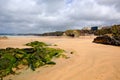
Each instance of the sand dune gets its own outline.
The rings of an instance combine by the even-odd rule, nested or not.
[[[59,45],[57,47],[64,49],[67,53],[66,54],[71,58],[67,59],[61,58],[56,60],[57,64],[53,66],[46,66],[39,68],[35,71],[34,72],[29,69],[21,72],[21,74],[13,76],[13,75],[6,77],[5,80],[10,80],[8,79],[17,80],[120,80],[120,47],[118,47],[107,45],[98,44],[92,43],[93,37],[88,37],[74,38],[64,38],[46,37],[30,37],[24,38],[26,37],[23,37],[19,38],[10,38],[6,40],[0,40],[0,48],[12,47],[16,47],[20,48],[27,47],[23,44],[36,40],[54,44],[55,44]],[[70,54],[71,51],[75,52],[73,53],[75,54]]]

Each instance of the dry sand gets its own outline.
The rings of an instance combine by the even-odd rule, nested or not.
[[[70,57],[69,59],[65,59],[61,58],[56,60],[57,64],[53,66],[46,66],[39,68],[35,71],[34,72],[31,70],[30,69],[22,71],[21,74],[17,75],[12,75],[5,78],[5,80],[10,80],[8,79],[17,80],[120,80],[120,47],[118,47],[107,45],[98,44],[92,43],[93,37],[88,37],[74,38],[76,39],[70,38],[64,38],[46,37],[14,37],[16,38],[11,38],[4,40],[0,40],[0,48],[13,47],[21,48],[26,47],[24,44],[36,40],[46,42],[50,44],[56,44],[59,46],[55,46],[61,48],[67,51],[68,56]],[[75,52],[73,53],[75,54],[70,54],[71,51]]]

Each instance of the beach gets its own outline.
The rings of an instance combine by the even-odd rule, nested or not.
[[[56,65],[52,66],[44,66],[39,68],[35,71],[29,70],[31,69],[24,70],[18,75],[11,75],[4,78],[4,80],[44,80],[120,80],[120,47],[113,46],[109,45],[97,44],[92,42],[95,37],[93,36],[86,36],[88,37],[83,36],[79,38],[75,38],[57,37],[10,37],[7,39],[1,39],[0,42],[0,48],[5,48],[9,47],[18,48],[26,48],[25,44],[29,42],[36,41],[40,41],[45,42],[49,44],[54,44],[58,45],[53,47],[64,49],[66,52],[65,54],[69,57],[68,59],[62,58],[55,59]],[[73,52],[73,54],[70,53]]]

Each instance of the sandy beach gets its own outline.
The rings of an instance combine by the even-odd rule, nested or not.
[[[13,75],[7,76],[4,80],[44,80],[120,80],[120,47],[113,46],[100,44],[92,43],[94,37],[90,36],[87,37],[73,38],[55,37],[10,37],[7,39],[0,40],[0,48],[12,47],[15,48],[23,48],[27,47],[23,44],[29,43],[27,42],[37,41],[35,40],[45,42],[49,44],[56,44],[58,45],[54,47],[57,47],[63,49],[66,51],[66,55],[70,58],[66,59],[62,58],[56,59],[56,62],[57,64],[53,66],[46,66],[38,68],[37,70],[33,72],[31,69],[24,70],[18,75]],[[75,52],[72,54],[70,54],[70,52]]]

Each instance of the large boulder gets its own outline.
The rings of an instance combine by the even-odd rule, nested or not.
[[[111,37],[106,35],[104,36],[100,36],[95,38],[93,42],[98,43],[111,45],[120,46],[120,38],[116,37]]]

